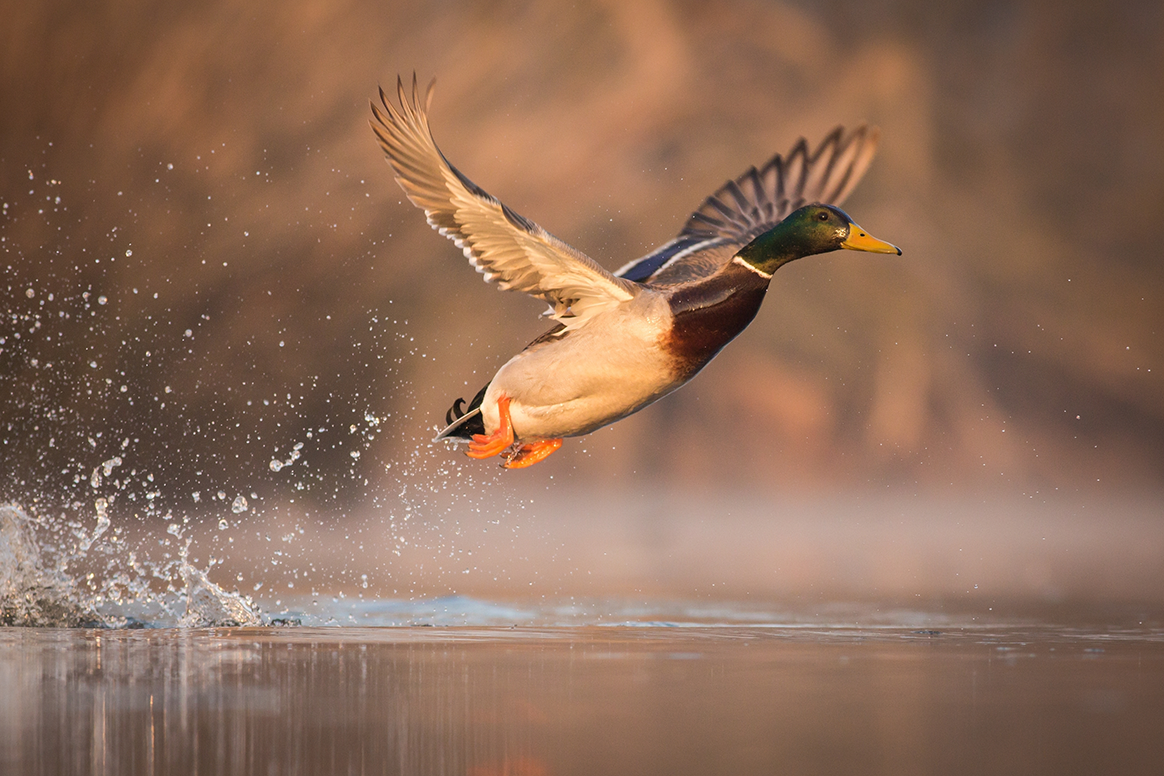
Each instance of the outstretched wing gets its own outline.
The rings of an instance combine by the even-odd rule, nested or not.
[[[398,77],[399,109],[380,91],[381,106],[371,105],[375,120],[371,124],[403,190],[414,204],[424,210],[431,226],[454,241],[486,281],[496,280],[500,289],[521,291],[550,303],[553,309],[552,317],[563,321],[568,328],[577,327],[595,313],[631,299],[642,289],[637,284],[615,276],[589,258],[553,236],[533,222],[516,213],[469,180],[446,160],[433,139],[426,116],[434,85],[430,83],[422,104],[414,73],[411,98],[406,95],[403,83]]]
[[[875,153],[879,135],[877,128],[862,126],[847,134],[838,126],[810,153],[803,137],[786,156],[776,155],[760,169],[753,167],[709,196],[689,218],[684,228],[677,237],[646,256],[622,267],[614,274],[628,280],[659,285],[674,285],[706,277],[728,262],[738,249],[777,224],[793,211],[806,204],[817,203],[840,205],[864,175]]]

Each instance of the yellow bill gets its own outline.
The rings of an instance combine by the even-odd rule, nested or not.
[[[892,244],[878,239],[868,234],[864,229],[853,223],[850,227],[849,237],[841,243],[841,247],[846,249],[878,253],[901,255],[901,250]]]

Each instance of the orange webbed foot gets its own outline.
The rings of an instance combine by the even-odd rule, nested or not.
[[[508,396],[502,395],[497,401],[500,419],[498,428],[491,434],[474,434],[469,443],[469,449],[466,454],[471,458],[482,459],[497,455],[514,444],[514,434],[509,410],[510,400]]]
[[[561,447],[563,442],[562,438],[556,438],[521,445],[502,465],[508,469],[526,468],[543,460]]]

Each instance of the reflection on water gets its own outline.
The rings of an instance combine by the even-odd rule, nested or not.
[[[1164,628],[1137,625],[1121,631],[1023,626],[930,628],[783,627],[382,628],[90,631],[0,629],[0,772],[9,773],[509,774],[686,773],[1153,773],[1164,756]]]

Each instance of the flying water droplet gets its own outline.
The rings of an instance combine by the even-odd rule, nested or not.
[[[240,494],[233,501],[231,509],[236,514],[248,511],[248,506],[246,498]]]
[[[97,524],[92,534],[85,537],[79,544],[79,549],[83,552],[87,551],[107,530],[111,522],[107,514],[108,502],[105,498],[98,498],[95,502],[95,508],[97,515]]]

